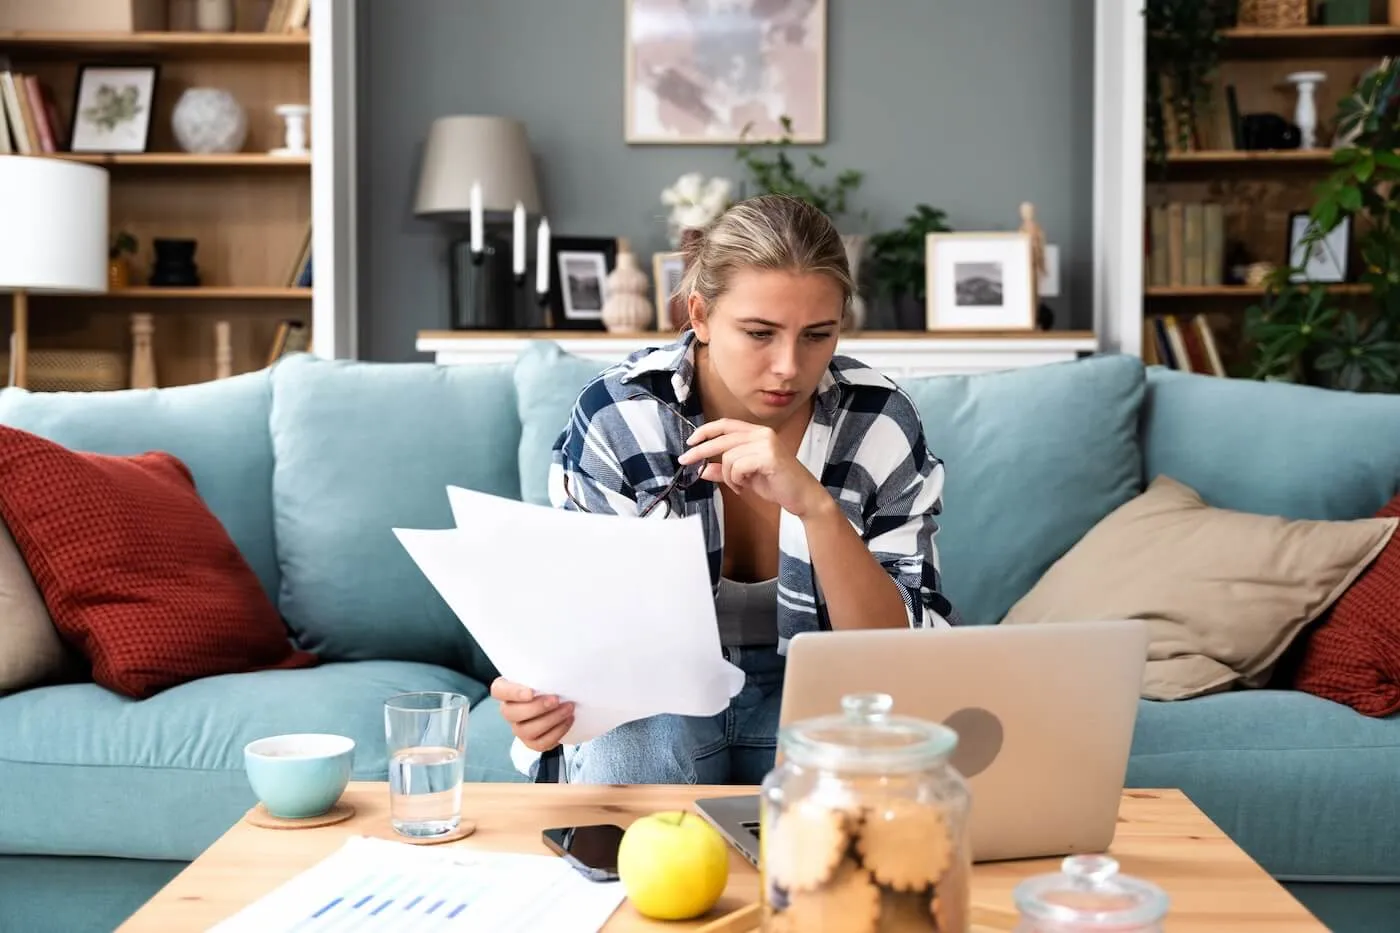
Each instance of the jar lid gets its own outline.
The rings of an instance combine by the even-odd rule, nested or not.
[[[916,718],[890,715],[894,700],[888,694],[872,693],[847,695],[841,699],[843,713],[797,722],[779,731],[782,753],[798,764],[841,771],[871,773],[921,769],[950,756],[957,744],[957,734],[947,726]]]
[[[1020,883],[1015,890],[1015,902],[1024,917],[1061,924],[1073,923],[1083,928],[1125,929],[1158,922],[1164,917],[1169,906],[1169,896],[1157,885],[1119,873],[1119,863],[1107,855],[1079,855],[1063,859],[1061,872],[1034,876]]]

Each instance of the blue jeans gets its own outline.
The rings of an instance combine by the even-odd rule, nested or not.
[[[577,747],[566,755],[565,779],[572,784],[759,784],[774,765],[785,660],[774,647],[723,648],[726,658],[746,673],[745,684],[726,710],[709,718],[664,714],[628,723]]]

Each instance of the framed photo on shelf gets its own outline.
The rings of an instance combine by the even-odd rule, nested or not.
[[[1290,281],[1334,284],[1347,282],[1352,241],[1351,217],[1343,217],[1338,225],[1323,238],[1314,244],[1303,243],[1312,224],[1308,212],[1295,212],[1290,215],[1287,251],[1289,266],[1294,270],[1290,276]]]
[[[663,332],[678,331],[688,316],[685,300],[675,295],[685,272],[684,252],[675,251],[653,253],[653,280],[655,289],[656,329]]]
[[[1036,329],[1036,316],[1032,242],[1028,234],[1017,232],[955,233],[929,233],[926,238],[926,325],[929,330],[1026,331]]]
[[[72,120],[69,135],[71,151],[75,153],[144,153],[149,147],[155,93],[159,75],[159,66],[155,64],[127,65],[87,64],[79,66]]]
[[[614,238],[578,237],[561,236],[550,239],[551,269],[549,301],[552,325],[556,329],[603,330],[602,310],[607,297],[607,276],[615,267],[618,241]]]

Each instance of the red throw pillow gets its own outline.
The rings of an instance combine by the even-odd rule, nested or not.
[[[263,669],[311,666],[318,661],[314,654],[294,649],[281,618],[222,524],[199,496],[188,468],[178,459],[161,451],[126,457],[77,452],[27,432],[0,425],[0,509],[61,634],[91,662],[93,680],[114,692],[141,699],[171,686],[206,676]]]
[[[1400,711],[1400,531],[1396,532],[1368,569],[1346,590],[1305,643],[1293,682],[1296,689],[1339,702],[1369,716],[1384,717]],[[1400,494],[1377,513],[1377,517],[1400,516]]]

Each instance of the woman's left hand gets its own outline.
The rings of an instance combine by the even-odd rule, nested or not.
[[[814,475],[791,455],[781,449],[776,432],[770,428],[732,419],[720,419],[700,426],[687,440],[692,447],[679,458],[683,465],[709,460],[700,478],[714,482],[722,482],[738,492],[750,491],[801,519],[830,496]]]

